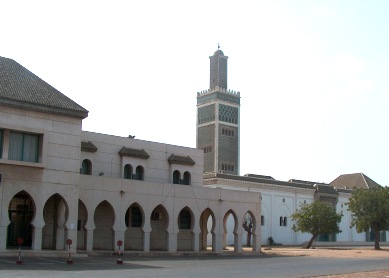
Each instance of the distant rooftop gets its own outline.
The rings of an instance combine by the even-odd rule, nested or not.
[[[374,181],[364,174],[362,173],[354,173],[352,174],[345,174],[341,175],[331,182],[330,185],[337,188],[349,189],[360,188],[364,189],[375,188],[380,187],[380,185]]]

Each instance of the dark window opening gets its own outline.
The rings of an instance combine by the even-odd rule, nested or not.
[[[136,171],[136,180],[143,180],[144,178],[144,170],[142,166],[137,166]]]
[[[190,185],[191,183],[191,177],[190,173],[186,171],[183,176],[183,184],[186,185]]]
[[[183,210],[180,212],[179,219],[179,229],[190,229],[191,227],[191,214],[189,210]]]
[[[86,159],[82,161],[82,165],[80,173],[86,175],[91,175],[92,173],[92,164],[90,160]]]
[[[131,210],[131,227],[141,227],[142,223],[142,218],[141,209],[140,211],[139,207],[132,207]]]
[[[124,168],[124,176],[123,174],[124,179],[132,179],[133,173],[132,174],[133,170],[133,169],[131,165],[130,164],[126,164]]]
[[[180,175],[181,175],[179,171],[177,170],[176,169],[173,173],[173,184],[179,184],[180,182]]]

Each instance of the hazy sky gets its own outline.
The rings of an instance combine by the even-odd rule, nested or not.
[[[139,139],[190,147],[196,146],[196,92],[209,88],[209,58],[217,48],[218,43],[228,59],[228,87],[241,93],[241,174],[252,173],[272,176],[279,180],[298,179],[325,182],[330,182],[341,174],[362,172],[382,185],[389,185],[389,1],[312,1],[274,1],[210,1],[129,1],[0,1],[1,15],[0,56],[12,58],[88,110],[90,116],[83,121],[83,130],[121,136],[135,135]]]

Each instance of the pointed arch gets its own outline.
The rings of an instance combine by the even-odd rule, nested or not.
[[[10,223],[7,230],[7,239],[6,248],[12,248],[18,246],[17,242],[17,238],[20,237],[24,240],[22,246],[29,248],[31,248],[33,239],[32,237],[34,228],[32,224],[31,224],[34,218],[36,213],[36,209],[35,204],[33,199],[26,191],[22,190],[13,196],[9,204],[8,212]]]
[[[114,234],[113,227],[115,219],[115,214],[114,210],[112,206],[108,201],[104,200],[96,207],[94,214],[94,223],[96,227],[93,232],[93,250],[113,250],[114,246]]]
[[[199,250],[207,251],[209,247],[212,251],[216,251],[215,229],[215,216],[213,212],[210,208],[206,208],[201,214],[200,219],[200,246]]]
[[[77,249],[82,250],[86,250],[87,232],[85,226],[88,221],[88,212],[86,207],[84,203],[79,199],[78,204],[77,233]]]
[[[194,235],[193,231],[194,223],[194,216],[192,211],[189,207],[185,206],[180,212],[178,216],[177,222],[179,231],[177,235],[177,250],[180,251],[193,251],[194,249]]]
[[[143,209],[139,204],[135,202],[130,206],[128,208],[125,215],[125,221],[127,229],[126,228],[125,235],[124,246],[125,250],[143,250],[144,232],[143,233],[144,217],[144,213]]]
[[[250,251],[254,250],[253,249],[253,243],[254,245],[253,239],[256,233],[257,223],[256,219],[254,215],[251,211],[247,211],[244,215],[242,221],[243,232],[242,237],[242,245],[247,247],[245,248],[250,248]]]
[[[59,194],[55,193],[47,200],[44,206],[43,213],[43,217],[45,224],[42,230],[42,249],[64,250],[66,246],[65,241],[67,237],[67,230],[66,223],[68,219],[69,210],[68,205],[65,199]]]
[[[168,234],[167,230],[169,223],[169,216],[167,211],[165,207],[160,204],[154,208],[151,214],[150,219],[151,228],[150,239],[150,250],[161,250],[168,251]]]
[[[226,247],[231,246],[233,246],[233,251],[238,251],[237,248],[238,240],[237,229],[238,219],[236,213],[231,209],[225,213],[225,214],[223,218],[223,225],[224,229],[223,238],[223,249],[225,250],[229,250],[231,249]]]

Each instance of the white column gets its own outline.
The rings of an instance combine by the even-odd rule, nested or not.
[[[42,227],[36,228],[38,227],[34,227],[32,237],[32,245],[31,249],[33,250],[40,251],[42,248]]]
[[[92,229],[87,229],[86,232],[86,251],[92,251],[93,249],[93,234],[94,228]]]
[[[242,233],[240,230],[235,234],[234,235],[234,251],[240,253],[242,252]]]
[[[149,252],[150,250],[150,232],[144,232],[144,236],[143,247],[144,252]]]
[[[168,236],[168,251],[172,253],[178,252],[177,251],[177,233],[169,233]]]
[[[5,226],[0,226],[0,252],[2,252],[6,250],[7,233],[7,228],[9,227]]]
[[[117,251],[119,250],[119,246],[117,244],[119,240],[121,240],[123,244],[120,248],[121,252],[124,251],[124,231],[114,231],[114,250]]]
[[[193,233],[193,242],[192,242],[194,249],[193,247],[193,251],[198,252],[199,252],[200,237],[200,233],[201,232],[197,231]]]

